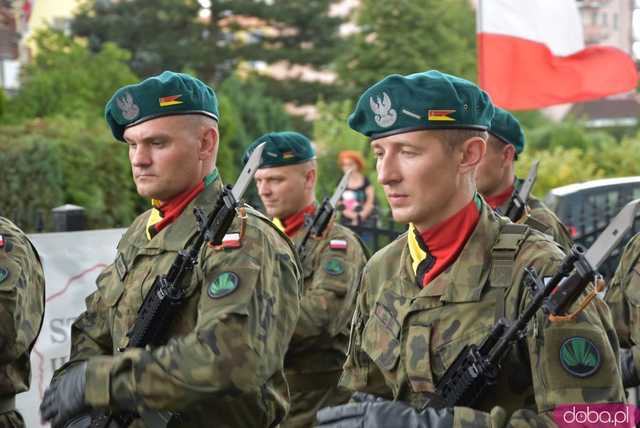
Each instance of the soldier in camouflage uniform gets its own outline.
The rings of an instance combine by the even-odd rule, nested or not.
[[[418,411],[434,391],[437,383],[465,345],[481,343],[498,318],[515,319],[532,297],[530,291],[522,282],[524,268],[530,266],[545,277],[554,274],[564,253],[545,235],[497,215],[475,191],[474,172],[484,153],[488,127],[495,111],[487,95],[471,82],[432,70],[407,76],[390,75],[364,92],[349,120],[350,127],[370,138],[377,161],[377,172],[396,221],[409,224],[409,231],[375,254],[364,269],[341,385],[358,392],[353,403],[321,410],[317,415],[321,427],[445,427],[554,426],[553,409],[561,403],[590,403],[623,402],[624,396],[617,365],[617,345],[605,304],[597,301],[578,314],[576,321],[551,323],[540,311],[528,326],[526,337],[513,346],[498,375],[496,386],[489,388],[474,408],[463,405],[438,409],[430,407]]]
[[[203,245],[192,273],[182,285],[187,297],[166,333],[166,344],[158,347],[125,349],[128,341],[127,333],[135,321],[138,309],[157,275],[166,273],[178,252],[193,239],[198,230],[192,208],[200,206],[208,215],[221,192],[222,184],[215,165],[218,142],[218,108],[214,92],[200,81],[185,74],[165,72],[139,83],[120,88],[106,105],[106,116],[115,138],[127,143],[135,183],[140,196],[155,199],[153,208],[136,219],[118,243],[116,260],[102,272],[97,281],[98,290],[86,299],[87,310],[73,324],[70,362],[57,371],[41,405],[41,414],[55,426],[87,426],[87,413],[93,409],[107,409],[114,412],[135,411],[143,417],[157,411],[177,412],[168,426],[193,427],[273,427],[284,417],[288,407],[283,368],[284,356],[298,319],[301,279],[294,248],[266,217],[247,207],[242,218],[236,217],[221,246]],[[143,420],[137,417],[131,426],[143,427]]]
[[[0,327],[0,389],[0,428],[24,427],[24,422],[21,416],[15,409],[15,395],[28,390],[30,385],[30,353],[40,331],[44,316],[45,294],[44,273],[37,252],[23,232],[8,219],[0,217]]]
[[[636,234],[628,243],[625,248],[616,271],[609,285],[605,298],[611,309],[615,327],[621,345],[620,358],[624,387],[634,387],[640,385],[640,234]]]
[[[285,372],[291,395],[291,410],[282,427],[309,427],[313,425],[316,412],[322,407],[346,403],[351,395],[347,390],[338,387],[338,381],[345,358],[349,331],[349,323],[355,307],[355,295],[358,281],[366,260],[365,248],[355,234],[347,228],[331,220],[323,239],[308,238],[302,269],[304,277],[304,288],[301,304],[301,313],[289,348],[285,357]],[[266,142],[261,166],[255,176],[257,189],[267,213],[278,227],[283,230],[298,248],[307,230],[305,226],[314,214],[317,206],[315,198],[316,173],[315,152],[308,138],[296,132],[278,132],[266,134],[258,139],[246,150],[244,161],[259,143]]]
[[[525,144],[525,136],[517,119],[510,112],[496,107],[495,115],[488,130],[489,134],[486,153],[479,165],[476,176],[477,188],[488,204],[502,214],[506,213],[513,194],[519,190],[524,180],[516,178],[514,172],[514,163],[522,152]],[[555,214],[538,199],[530,194],[527,201],[526,211],[522,218],[518,221],[550,236],[567,251],[572,247],[573,243],[568,231]]]

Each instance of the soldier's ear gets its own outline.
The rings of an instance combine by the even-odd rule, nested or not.
[[[460,173],[465,173],[475,169],[485,154],[486,150],[486,140],[478,136],[474,136],[464,141],[460,146],[461,153],[459,167]]]
[[[516,152],[515,147],[511,144],[505,144],[505,145],[502,152],[503,161],[507,162],[508,161],[514,161],[516,157]]]
[[[317,176],[316,169],[314,168],[310,168],[306,171],[305,176],[305,189],[313,189],[315,185]]]
[[[203,132],[200,139],[199,158],[202,160],[212,159],[215,154],[217,153],[219,141],[219,137],[218,130],[214,127],[206,127]]]

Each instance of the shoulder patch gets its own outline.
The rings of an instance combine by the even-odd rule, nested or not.
[[[226,233],[222,240],[222,247],[225,248],[240,248],[241,246],[241,238],[240,233]]]
[[[593,342],[582,336],[574,336],[565,340],[560,347],[560,361],[564,369],[573,376],[581,378],[586,378],[594,374],[599,368],[601,364],[601,357],[600,352]]]
[[[342,274],[344,271],[344,266],[342,260],[335,258],[331,258],[325,263],[324,268],[324,269],[328,274],[336,276]]]
[[[208,288],[207,292],[209,297],[213,299],[221,298],[226,296],[230,294],[238,288],[240,280],[237,274],[230,271],[226,271],[219,274],[211,283]]]
[[[4,267],[0,266],[0,284],[4,282],[5,280],[9,278],[10,273],[8,269]]]
[[[331,250],[337,250],[346,251],[347,249],[347,241],[342,239],[331,239],[329,245]]]
[[[0,248],[3,248],[5,245],[5,241],[4,236],[0,234]]]

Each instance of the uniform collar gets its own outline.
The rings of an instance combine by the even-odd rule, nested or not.
[[[158,233],[152,240],[148,240],[146,234],[146,225],[149,217],[152,211],[150,210],[137,219],[127,231],[122,239],[133,246],[151,251],[158,250],[177,251],[183,249],[192,237],[197,232],[196,221],[193,212],[193,208],[198,207],[202,208],[208,215],[211,212],[222,190],[223,185],[221,179],[218,179],[206,186],[204,190],[194,199],[190,202],[179,217],[170,225]]]
[[[284,219],[274,218],[273,223],[290,238],[292,238],[298,234],[302,230],[305,223],[305,219],[309,216],[311,216],[315,213],[316,207],[315,202],[304,208],[300,211]]]
[[[515,190],[513,182],[509,187],[499,194],[494,196],[487,196],[485,199],[487,203],[491,208],[496,209],[500,209],[502,213],[507,209],[510,199]]]
[[[505,220],[501,220],[485,202],[480,197],[480,215],[477,225],[461,251],[455,263],[451,265],[430,282],[428,286],[418,291],[418,296],[440,297],[441,302],[465,302],[478,301],[487,282],[490,273],[491,263],[491,250],[499,235],[499,230]],[[412,266],[412,259],[407,245],[406,244],[401,257],[403,269],[402,275],[409,284],[417,289],[415,277]]]

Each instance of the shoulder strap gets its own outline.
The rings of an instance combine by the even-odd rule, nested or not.
[[[524,224],[534,229],[543,233],[548,234],[549,227],[550,226],[536,219],[530,215],[529,214],[524,222]]]
[[[530,229],[527,225],[507,223],[502,226],[498,238],[491,251],[491,268],[489,278],[490,286],[497,289],[496,298],[496,309],[495,320],[505,317],[505,297],[506,291],[511,285],[511,280],[515,263],[515,258],[521,244],[529,234]]]

